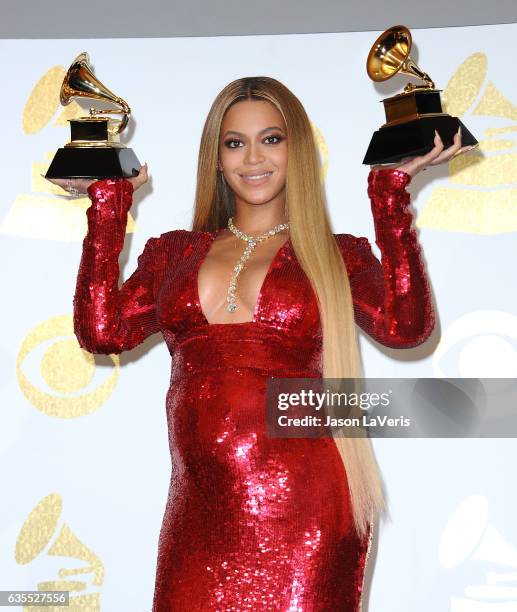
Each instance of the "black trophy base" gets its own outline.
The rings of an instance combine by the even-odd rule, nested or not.
[[[410,121],[380,128],[373,135],[362,164],[374,165],[398,162],[405,158],[423,155],[431,151],[434,146],[434,131],[437,130],[446,148],[452,145],[454,136],[461,125],[462,146],[469,146],[479,144],[476,139],[458,118],[448,115],[438,115],[427,117],[423,117]]]
[[[134,152],[131,148],[121,147],[63,147],[58,150],[44,178],[82,178],[93,179],[116,178],[127,178],[138,175],[141,165]]]

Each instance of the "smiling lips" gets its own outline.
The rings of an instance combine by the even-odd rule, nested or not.
[[[240,175],[243,180],[249,183],[257,184],[261,184],[266,181],[273,172],[269,171],[264,173],[256,174]]]

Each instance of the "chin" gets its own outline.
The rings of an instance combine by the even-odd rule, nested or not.
[[[239,194],[239,197],[246,202],[256,205],[266,204],[275,198],[275,193],[261,194],[245,193],[241,193],[243,194]]]
[[[281,188],[273,188],[269,185],[268,188],[263,190],[256,188],[252,188],[244,190],[240,189],[232,189],[234,194],[241,199],[252,204],[265,204],[277,197],[282,190]]]

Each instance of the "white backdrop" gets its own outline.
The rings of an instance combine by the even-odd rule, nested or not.
[[[100,80],[130,103],[133,113],[131,128],[123,138],[149,166],[153,181],[136,194],[121,262],[124,279],[130,275],[147,239],[173,228],[190,228],[198,148],[203,123],[214,97],[229,81],[242,76],[267,75],[283,81],[302,101],[319,136],[334,231],[367,236],[379,257],[366,188],[368,168],[360,165],[372,132],[385,121],[380,99],[401,90],[408,79],[401,77],[375,87],[365,73],[365,58],[377,33],[361,33],[166,39],[60,40],[1,40],[3,143],[2,150],[3,185],[0,218],[3,282],[1,354],[0,472],[3,494],[0,510],[0,590],[66,587],[75,588],[76,609],[139,612],[151,610],[158,537],[169,484],[170,464],[164,407],[171,359],[159,334],[121,358],[91,357],[80,350],[72,331],[72,302],[89,199],[67,201],[41,177],[56,149],[70,139],[66,118],[80,115],[78,106],[59,107],[57,94],[65,69],[80,51],[88,51]],[[438,316],[437,328],[426,344],[411,350],[389,350],[360,334],[366,377],[513,377],[517,375],[517,293],[515,267],[517,220],[517,87],[511,50],[517,33],[517,24],[458,28],[413,30],[414,58],[443,91],[448,111],[459,116],[481,142],[480,153],[419,175],[411,184],[413,211],[431,282]],[[381,527],[377,549],[371,550],[364,612],[517,612],[517,546],[514,439],[373,440],[389,493],[392,522]]]

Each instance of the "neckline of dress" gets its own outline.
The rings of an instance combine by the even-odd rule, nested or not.
[[[201,304],[199,290],[199,271],[203,263],[207,257],[211,246],[215,239],[224,228],[220,228],[219,230],[203,232],[208,236],[208,240],[205,242],[204,251],[198,259],[194,276],[194,280],[195,300],[198,311],[204,323],[208,327],[235,326],[252,325],[256,324],[259,311],[262,305],[263,295],[276,263],[280,258],[284,251],[290,243],[290,235],[279,248],[271,261],[258,293],[252,319],[248,321],[224,323],[224,322],[216,323],[218,322],[210,323],[205,315]]]

